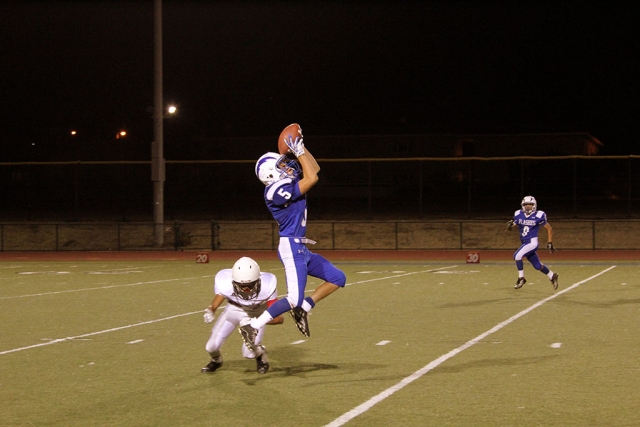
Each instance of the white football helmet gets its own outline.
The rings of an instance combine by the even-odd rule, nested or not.
[[[257,160],[255,167],[255,172],[258,179],[266,185],[269,185],[286,177],[295,178],[301,174],[301,168],[297,161],[290,159],[285,155],[281,155],[273,152],[267,152]]]
[[[537,209],[537,204],[536,199],[532,196],[525,196],[522,201],[521,203],[522,209],[525,213],[525,214],[529,215],[536,211]]]
[[[232,284],[236,295],[245,300],[249,300],[256,297],[260,292],[261,287],[260,268],[256,261],[248,257],[243,257],[237,260],[232,269]]]

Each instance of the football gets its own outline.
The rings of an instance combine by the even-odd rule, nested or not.
[[[294,140],[298,137],[302,137],[302,132],[301,128],[297,123],[293,123],[284,128],[284,129],[280,134],[278,141],[278,152],[281,154],[286,154],[290,151],[285,142],[286,138],[287,139],[291,136]]]

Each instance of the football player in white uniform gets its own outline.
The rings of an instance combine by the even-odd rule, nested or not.
[[[519,228],[520,234],[521,245],[514,254],[514,258],[518,271],[519,276],[514,289],[520,289],[526,282],[524,275],[524,265],[522,259],[525,256],[535,269],[540,271],[548,277],[555,291],[558,287],[558,275],[541,263],[537,254],[538,244],[538,234],[540,227],[544,227],[547,231],[547,248],[552,254],[556,251],[552,243],[553,237],[552,228],[547,221],[547,217],[545,212],[541,210],[537,210],[537,200],[532,196],[527,196],[522,199],[521,205],[522,209],[515,211],[513,219],[508,222],[507,229],[509,230],[516,226]]]
[[[215,296],[210,306],[205,309],[204,318],[205,323],[213,323],[216,311],[223,302],[227,300],[227,304],[212,328],[211,335],[206,344],[206,351],[211,355],[211,362],[200,370],[205,373],[213,372],[222,366],[223,361],[220,349],[228,337],[238,326],[241,320],[256,317],[263,313],[267,308],[277,300],[277,277],[271,273],[261,272],[258,263],[249,257],[243,257],[235,262],[232,269],[223,269],[216,274],[214,282],[214,290]],[[256,358],[257,371],[262,374],[268,372],[269,366],[266,349],[261,343],[264,336],[264,326],[257,333],[255,351],[242,344],[242,355],[249,359]],[[272,320],[268,324],[281,324],[284,320],[281,315]]]
[[[251,348],[256,346],[254,339],[257,332],[273,319],[287,312],[292,316],[300,332],[306,337],[310,336],[307,315],[315,304],[346,284],[346,274],[322,256],[309,250],[307,246],[316,243],[306,238],[307,216],[306,194],[318,181],[318,173],[320,168],[315,159],[304,145],[301,135],[294,140],[291,136],[285,142],[297,160],[290,159],[285,155],[269,152],[260,157],[256,163],[255,170],[257,178],[265,184],[264,199],[267,207],[278,224],[280,238],[278,248],[278,255],[284,267],[287,287],[287,297],[279,300],[260,316],[241,322],[239,329],[247,346]],[[310,296],[305,297],[308,275],[323,280]]]

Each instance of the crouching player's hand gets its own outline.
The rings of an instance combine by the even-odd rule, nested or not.
[[[204,322],[207,323],[212,323],[214,319],[215,316],[212,310],[208,308],[206,308],[204,314]]]

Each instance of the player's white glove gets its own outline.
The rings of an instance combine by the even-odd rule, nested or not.
[[[547,245],[547,249],[549,250],[551,254],[553,254],[557,251],[556,250],[554,247],[552,242],[549,242]]]
[[[507,225],[507,230],[511,230],[515,225],[515,224],[514,220],[510,220]]]
[[[302,137],[296,137],[295,141],[291,136],[287,139],[285,139],[285,142],[291,153],[298,157],[304,154],[305,154],[303,139]]]
[[[213,311],[208,308],[206,308],[204,314],[204,322],[207,323],[212,323],[214,319],[215,315],[214,315]]]

